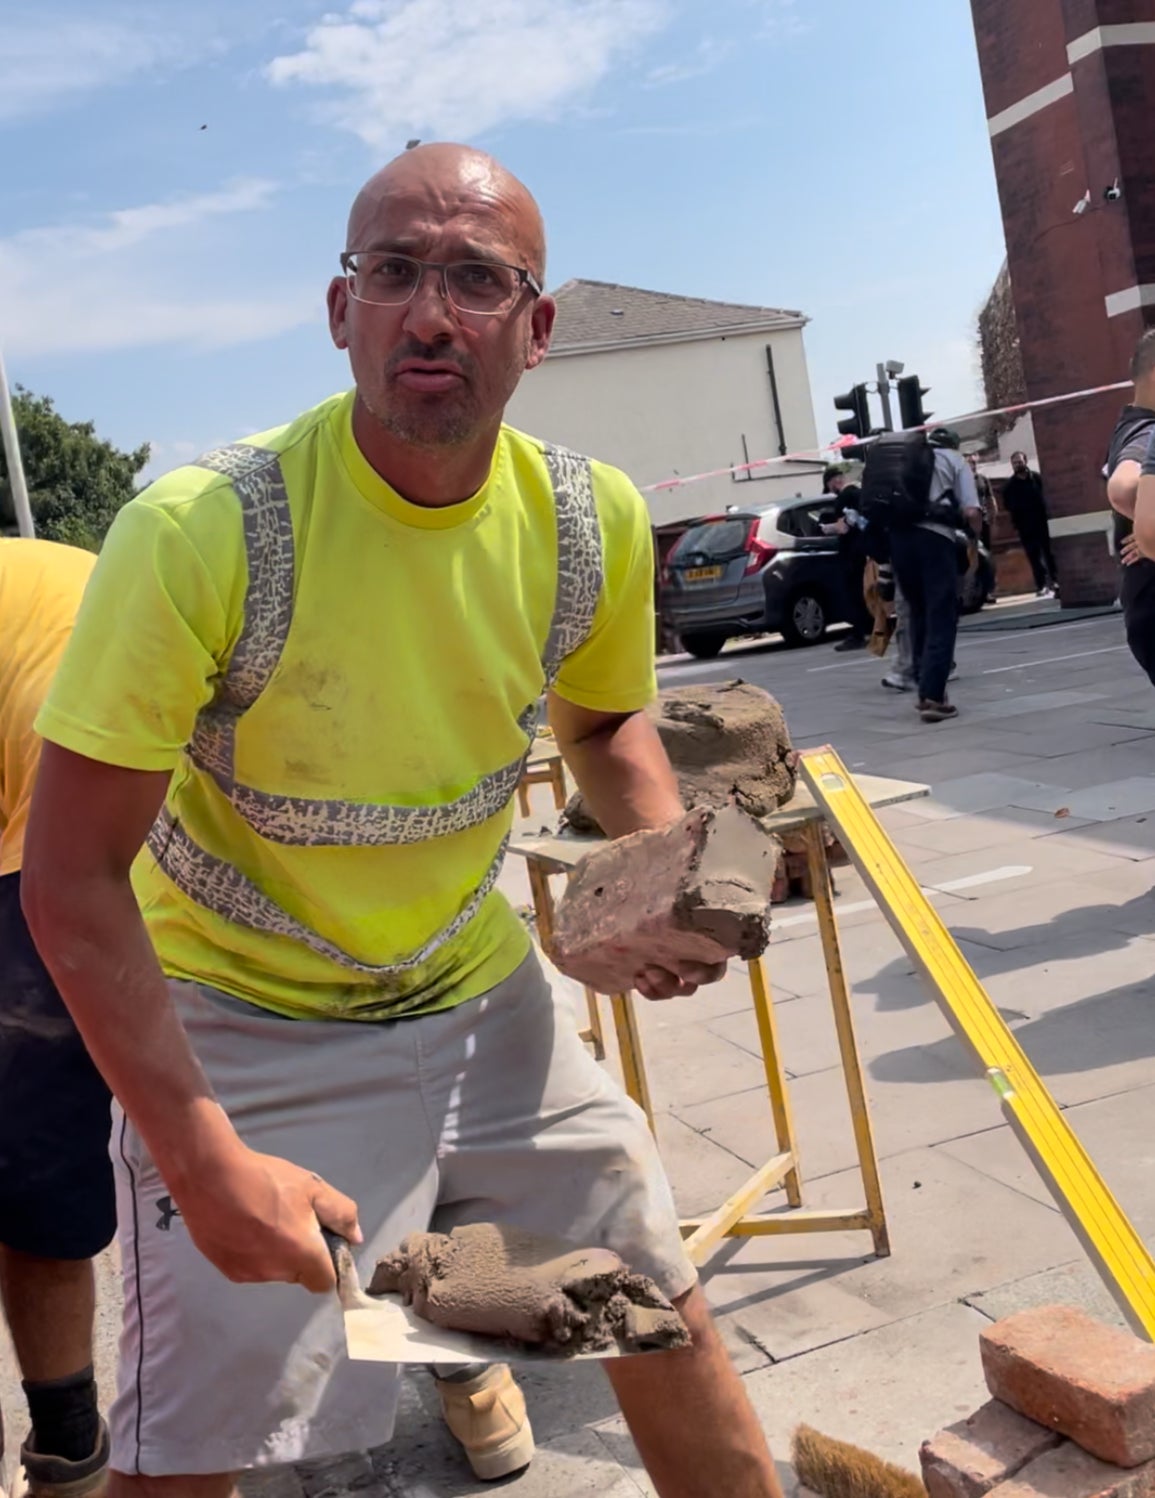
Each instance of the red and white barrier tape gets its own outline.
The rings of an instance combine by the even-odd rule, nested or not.
[[[678,476],[642,487],[641,493],[663,492],[708,479],[740,474],[795,461],[821,461],[849,447],[866,445],[871,440],[850,436],[840,436],[825,447],[756,460],[682,477]],[[944,420],[935,419],[920,430],[932,430],[941,427],[953,427],[975,421],[1020,414],[1105,393],[1132,389],[1131,381],[1126,380],[1118,382],[1001,408],[974,412]]]

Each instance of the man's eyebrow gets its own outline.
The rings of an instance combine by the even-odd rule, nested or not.
[[[392,252],[414,255],[420,247],[420,240],[414,237],[398,236],[379,237],[359,247],[363,253],[385,253]],[[500,254],[469,241],[459,245],[452,253],[452,260],[462,260],[479,261],[497,264],[509,264],[514,262],[506,259]]]

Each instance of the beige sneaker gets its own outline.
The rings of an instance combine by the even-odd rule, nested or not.
[[[463,1447],[476,1477],[484,1481],[506,1477],[527,1467],[534,1454],[535,1446],[524,1397],[506,1364],[492,1364],[476,1378],[458,1382],[435,1379],[445,1419],[450,1431]]]
[[[18,1480],[11,1498],[102,1498],[108,1483],[109,1435],[106,1423],[101,1419],[97,1445],[91,1456],[81,1461],[72,1462],[56,1456],[37,1454],[27,1440],[21,1447],[22,1481]]]

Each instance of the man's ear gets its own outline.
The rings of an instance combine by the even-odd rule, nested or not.
[[[541,364],[547,355],[556,317],[556,303],[552,297],[544,295],[537,299],[532,314],[530,350],[525,369],[532,369]]]
[[[348,284],[344,277],[334,277],[329,286],[327,294],[327,305],[330,333],[336,348],[343,350],[348,347],[347,321],[348,301]]]

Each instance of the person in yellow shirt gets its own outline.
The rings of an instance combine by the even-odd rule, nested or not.
[[[0,1233],[0,1295],[19,1363],[32,1429],[20,1452],[31,1494],[50,1494],[66,1484],[74,1498],[95,1490],[103,1480],[108,1458],[108,1433],[99,1416],[93,1369],[94,1281],[92,1259],[110,1243],[115,1229],[115,1198],[108,1149],[110,1096],[29,934],[19,903],[23,842],[41,744],[34,725],[70,633],[96,557],[76,548],[40,540],[0,539]]]
[[[332,338],[349,356],[356,388],[279,428],[206,455],[131,501],[114,523],[38,726],[46,741],[27,839],[22,896],[30,927],[118,1105],[112,1124],[126,1299],[119,1394],[112,1411],[112,1498],[226,1498],[240,1469],[379,1444],[391,1435],[396,1385],[380,1366],[348,1362],[332,1293],[334,1273],[320,1225],[352,1239],[365,1266],[412,1231],[493,1220],[616,1251],[674,1298],[694,1336],[693,1350],[608,1363],[608,1375],[659,1494],[778,1495],[774,1464],[683,1249],[674,1204],[643,1116],[587,1054],[496,883],[541,699],[569,768],[610,836],[669,823],[683,812],[672,772],[644,706],[654,693],[649,516],[624,474],[505,427],[502,413],[522,374],[545,358],[556,308],[544,291],[544,230],[529,190],[483,152],[436,144],[405,152],[358,194],[328,305]],[[527,1452],[523,1418],[506,1373],[440,1385],[465,1427],[500,1402],[507,1428],[471,1457],[481,1476],[499,1476]],[[721,968],[641,968],[635,986],[650,999],[691,994]]]

